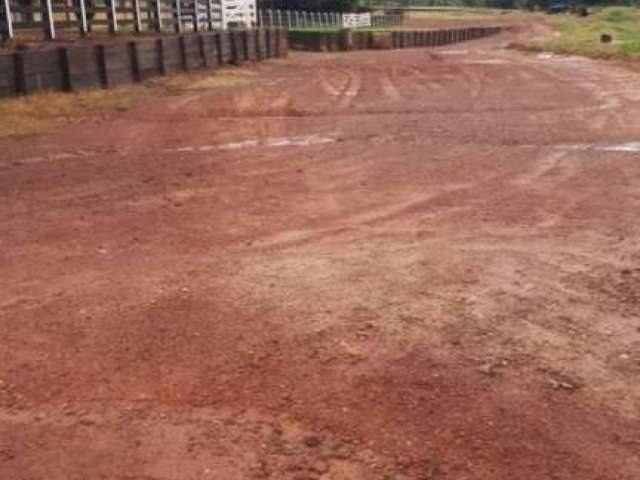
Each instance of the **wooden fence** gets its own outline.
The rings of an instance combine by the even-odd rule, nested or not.
[[[345,30],[333,32],[315,31],[293,31],[289,33],[289,43],[291,49],[313,51],[343,51],[367,49],[385,49],[433,46],[433,47],[477,39],[497,34],[501,31],[501,27],[469,27],[465,28],[430,30],[399,30],[390,32],[372,31],[359,31]]]
[[[258,29],[242,30],[231,30],[160,36],[156,38],[140,38],[128,41],[71,45],[0,54],[0,97],[29,94],[38,90],[71,91],[94,87],[110,87],[115,85],[142,81],[149,77],[229,64],[238,64],[248,61],[259,61],[272,57],[284,57],[289,52],[287,31],[283,29]]]

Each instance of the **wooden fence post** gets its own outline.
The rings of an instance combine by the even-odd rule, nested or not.
[[[13,53],[14,57],[15,86],[17,92],[24,95],[29,94],[27,86],[24,61],[24,52]]]
[[[49,40],[55,39],[56,34],[55,29],[53,13],[51,0],[44,0],[43,11],[43,23],[45,38]]]
[[[193,0],[193,7],[194,11],[193,18],[193,22],[194,32],[198,32],[199,30],[199,4],[198,0]]]
[[[167,73],[165,58],[164,39],[159,37],[156,41],[156,49],[158,69],[160,75],[166,75]]]
[[[132,80],[135,82],[142,82],[140,54],[137,41],[132,41],[128,43],[128,49],[129,59],[132,71]]]
[[[185,72],[189,70],[189,62],[187,54],[187,48],[186,43],[185,36],[178,37],[180,55],[181,59],[182,68]]]
[[[62,75],[62,91],[72,91],[73,87],[72,82],[70,65],[68,47],[61,47],[58,51],[59,56],[60,68]]]
[[[3,0],[4,12],[4,18],[0,20],[0,24],[4,23],[5,27],[0,33],[3,36],[1,37],[10,39],[14,37],[13,28],[12,17],[9,0]]]
[[[118,32],[117,13],[116,0],[106,0],[107,4],[108,30],[110,34],[114,34]]]
[[[174,14],[173,12],[174,20],[174,28],[176,33],[180,34],[183,30],[182,20],[181,7],[181,0],[174,0]]]
[[[97,44],[97,53],[98,69],[101,83],[104,88],[107,88],[109,84],[108,74],[106,60],[106,50],[104,44]]]
[[[141,33],[142,31],[142,27],[140,11],[140,0],[133,0],[133,7],[134,25],[134,29],[135,33]],[[83,1],[85,0],[80,0]]]
[[[213,11],[212,0],[207,0],[207,18],[208,30],[213,32],[214,28],[214,20]]]
[[[161,32],[162,30],[162,17],[161,0],[155,0],[153,6],[154,11],[156,18],[156,23],[155,28],[157,32]]]

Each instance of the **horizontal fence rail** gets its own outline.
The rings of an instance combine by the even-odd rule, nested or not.
[[[207,31],[237,27],[248,28],[257,27],[300,29],[329,29],[375,27],[394,27],[403,25],[403,15],[394,13],[374,14],[349,14],[334,12],[265,9],[256,11],[252,7],[243,12],[237,9],[227,13],[223,0],[0,0],[0,36],[4,39],[11,39],[21,30],[42,30],[45,39],[55,39],[60,31],[75,30],[83,37],[96,29],[105,30],[112,34],[123,32],[141,33],[145,31],[161,31],[171,29],[178,33],[189,31]]]
[[[85,36],[97,27],[114,34],[124,31],[139,33],[146,31],[161,31],[172,28],[176,33],[233,28],[251,28],[258,25],[255,8],[235,9],[232,14],[227,13],[221,0],[31,0],[0,0],[0,36],[4,39],[11,39],[21,30],[42,30],[46,39],[55,39],[60,30],[76,29],[80,35]]]

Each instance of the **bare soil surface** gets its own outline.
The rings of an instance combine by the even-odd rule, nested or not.
[[[173,479],[384,480],[452,479],[461,480],[638,480],[640,469],[640,75],[588,59],[523,54],[504,47],[526,31],[441,48],[325,54],[293,54],[287,59],[241,69],[253,79],[246,84],[143,99],[133,110],[84,118],[42,134],[0,139],[0,476],[2,480]]]

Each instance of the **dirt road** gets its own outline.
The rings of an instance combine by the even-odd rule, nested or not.
[[[585,59],[527,55],[505,49],[511,33],[494,38],[435,49],[337,54],[293,54],[288,60],[242,68],[250,83],[146,100],[129,112],[84,119],[57,132],[0,140],[0,476],[3,480],[150,479],[405,480],[428,479],[485,480],[630,480],[640,478],[640,75]]]

